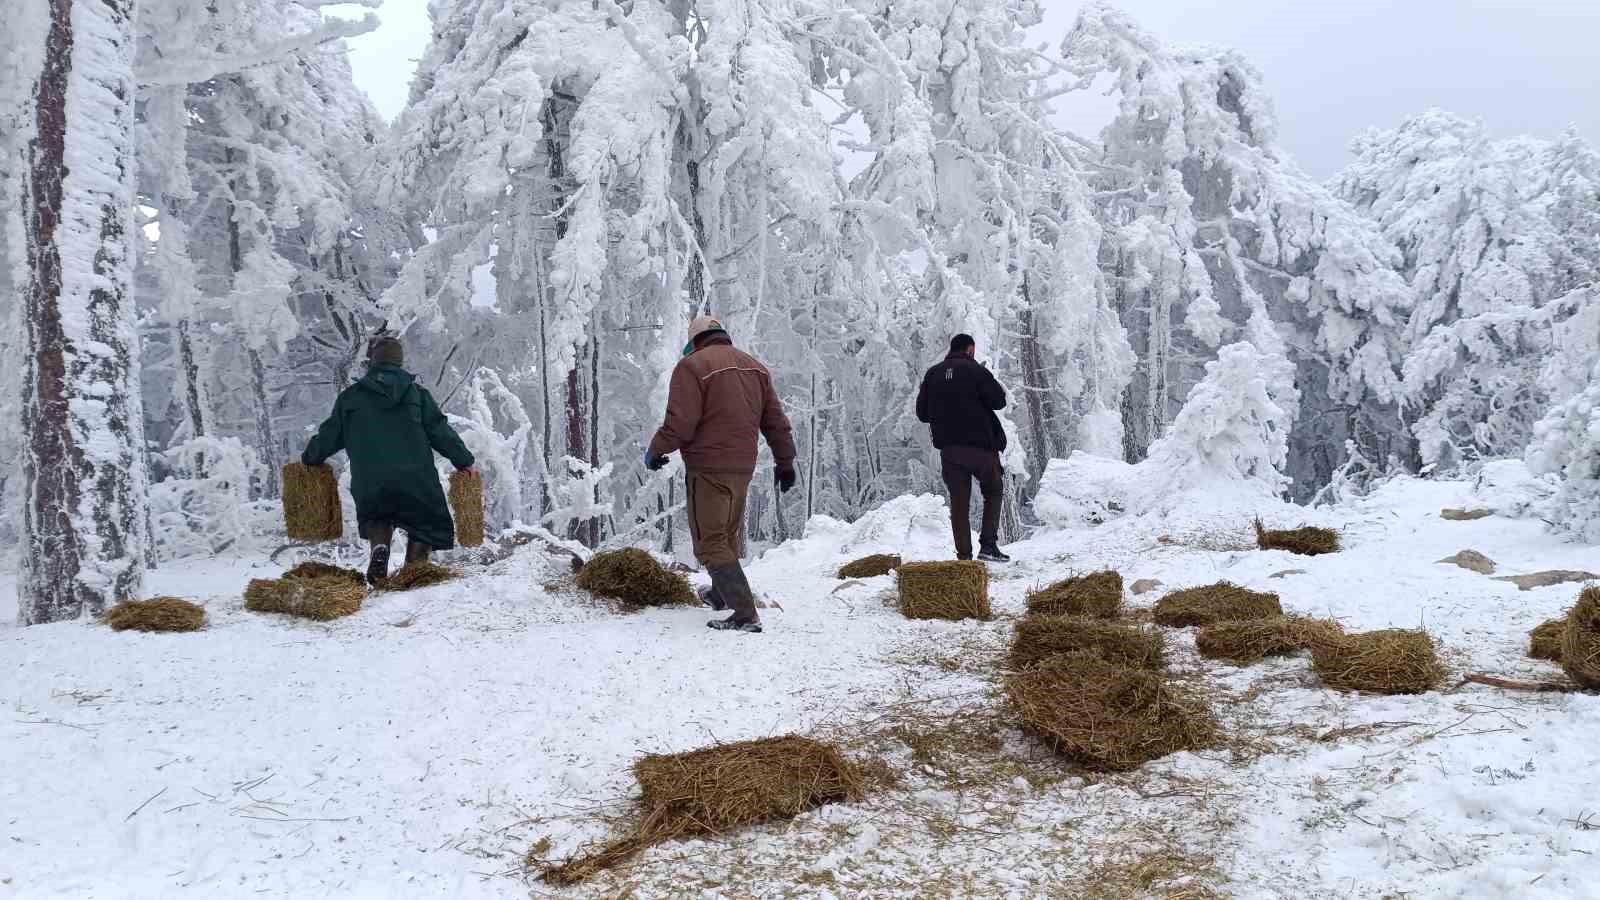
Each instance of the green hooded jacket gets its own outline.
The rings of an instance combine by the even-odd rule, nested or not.
[[[306,465],[319,465],[341,450],[347,451],[351,467],[351,484],[361,536],[368,539],[371,525],[388,525],[405,530],[410,537],[439,550],[455,546],[454,525],[432,456],[436,450],[460,470],[472,466],[475,460],[426,389],[416,384],[413,375],[396,365],[374,364],[360,381],[340,393],[332,413],[306,447],[301,460]]]

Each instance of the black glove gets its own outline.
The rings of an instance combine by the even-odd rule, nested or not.
[[[797,471],[792,467],[779,467],[775,469],[775,481],[781,492],[786,493],[793,489],[797,480]]]
[[[647,469],[651,471],[658,471],[666,466],[670,459],[664,455],[654,455],[647,449],[644,455],[644,463]]]

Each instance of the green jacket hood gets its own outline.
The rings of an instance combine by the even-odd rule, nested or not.
[[[386,401],[387,405],[391,406],[400,404],[410,391],[415,381],[415,375],[397,366],[389,364],[374,364],[365,376],[357,382],[357,387],[374,394]]]

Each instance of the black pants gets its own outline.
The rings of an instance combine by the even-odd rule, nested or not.
[[[969,513],[972,480],[977,479],[984,502],[979,546],[990,546],[998,544],[998,529],[1003,500],[1003,468],[997,451],[972,447],[953,446],[941,449],[942,476],[950,498],[951,525],[958,558],[971,558],[972,552]]]

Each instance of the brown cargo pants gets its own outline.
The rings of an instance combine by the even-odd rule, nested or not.
[[[998,452],[974,447],[952,446],[941,450],[942,475],[950,498],[950,517],[957,558],[969,559],[973,556],[969,516],[973,479],[978,481],[984,503],[980,533],[980,546],[996,546],[998,541],[998,530],[1003,501],[1004,485],[1003,469]]]
[[[752,473],[709,472],[691,469],[686,472],[687,516],[696,559],[712,575],[714,589],[738,621],[758,621],[753,597],[740,565],[743,546],[745,505]]]

